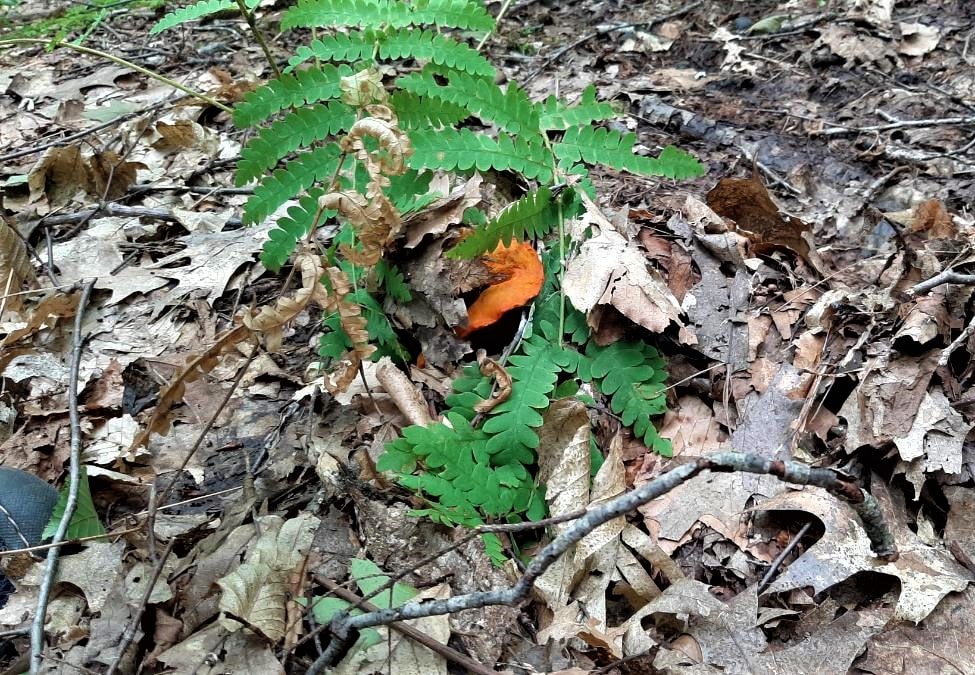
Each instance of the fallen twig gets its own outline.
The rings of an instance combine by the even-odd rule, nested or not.
[[[616,25],[602,28],[587,34],[558,50],[548,57],[525,78],[519,83],[524,87],[555,61],[566,53],[599,36],[639,26],[649,28],[658,23],[681,16],[703,4],[703,0],[696,0],[670,13],[650,18],[644,21]]]
[[[73,347],[69,372],[68,393],[70,432],[70,451],[68,492],[64,510],[48,551],[45,572],[39,591],[37,603],[31,629],[31,648],[30,671],[32,675],[39,673],[42,665],[44,642],[44,626],[48,604],[54,583],[61,543],[63,543],[77,504],[80,479],[81,434],[78,400],[78,385],[81,355],[83,346],[82,329],[86,306],[97,279],[91,279],[83,287],[75,317],[74,331],[72,342]]]
[[[126,652],[134,639],[143,614],[147,606],[153,590],[158,581],[162,571],[176,541],[176,537],[172,537],[156,565],[146,587],[136,612],[129,621],[117,650],[117,653],[106,675],[114,675],[118,668],[119,664],[124,658]]]
[[[394,622],[389,626],[394,630],[425,646],[440,655],[445,659],[458,665],[470,672],[480,675],[496,675],[496,671],[474,660],[470,657],[448,646],[437,641],[430,636],[404,623]],[[329,579],[316,575],[315,580],[325,587],[333,594],[370,612],[378,611],[379,607],[367,601],[363,600],[360,596]]]
[[[361,629],[401,621],[496,605],[516,606],[528,598],[536,580],[572,546],[601,525],[623,515],[670,491],[703,471],[740,472],[774,475],[785,482],[822,487],[850,504],[857,514],[871,542],[871,548],[881,559],[891,562],[898,558],[896,544],[876,500],[852,481],[834,470],[815,468],[791,461],[772,460],[756,455],[728,452],[701,458],[695,462],[682,465],[638,488],[587,511],[550,543],[541,550],[514,586],[501,590],[469,593],[444,600],[428,600],[408,603],[403,606],[352,616],[346,611],[337,615],[328,626],[334,638],[308,671],[308,675],[315,675],[335,662],[350,646],[355,635]]]
[[[83,138],[106,128],[117,125],[132,118],[143,114],[155,108],[166,105],[169,101],[162,101],[138,110],[123,114],[113,119],[95,126],[61,138],[35,146],[23,149],[0,156],[0,164],[4,164],[15,159],[44,151],[52,147],[65,145]]]
[[[931,290],[942,285],[949,283],[954,283],[966,285],[975,285],[975,274],[962,274],[950,269],[944,271],[925,281],[919,283],[907,290],[907,294],[912,297]]]
[[[362,609],[366,601],[392,588],[399,581],[450,552],[458,549],[485,533],[518,532],[544,528],[552,525],[559,524],[580,518],[586,514],[586,509],[580,509],[575,511],[541,520],[516,523],[492,524],[484,525],[471,529],[463,536],[449,545],[436,551],[413,565],[409,568],[391,576],[386,582],[362,597],[360,601],[354,605],[354,609]],[[329,627],[323,624],[299,641],[295,646],[298,647],[311,640]]]
[[[44,218],[26,225],[31,228],[42,222],[51,225],[76,224],[91,219],[106,217],[140,217],[149,218],[166,222],[181,223],[181,219],[168,209],[127,206],[107,202],[104,206],[91,208],[71,213],[60,214]],[[227,220],[227,225],[234,227],[239,226],[243,223],[240,218],[233,217]]]
[[[916,120],[902,120],[885,124],[860,127],[852,127],[837,125],[830,128],[811,132],[811,135],[828,136],[841,135],[865,132],[877,132],[902,128],[968,124],[975,123],[975,116],[968,116],[964,117],[958,117],[936,118]]]
[[[763,576],[757,587],[757,593],[762,593],[769,585],[786,558],[795,548],[803,537],[811,527],[812,521],[805,523],[788,544],[776,557],[772,562],[769,568]]]
[[[952,354],[969,340],[975,332],[975,317],[973,317],[964,330],[944,349],[939,357],[937,365],[940,367],[946,366],[948,363]]]

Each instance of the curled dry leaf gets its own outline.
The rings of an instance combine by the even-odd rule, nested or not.
[[[389,357],[384,357],[377,363],[376,376],[379,382],[399,409],[413,425],[426,426],[432,422],[428,409],[428,405],[414,383],[410,380],[408,376],[395,366]]]
[[[512,241],[509,247],[502,243],[488,256],[484,258],[485,265],[499,280],[483,292],[468,310],[468,325],[456,330],[459,337],[466,337],[476,330],[486,327],[496,322],[508,311],[525,305],[537,296],[541,289],[544,279],[544,269],[536,251],[526,242]]]
[[[304,249],[297,255],[296,264],[301,273],[302,287],[290,296],[279,298],[275,305],[262,307],[260,311],[245,313],[243,317],[243,324],[252,331],[263,333],[267,348],[272,352],[280,349],[283,327],[309,305],[313,303],[325,308],[331,303],[328,292],[319,280],[326,274],[321,258],[309,249]]]
[[[342,246],[343,255],[356,264],[364,266],[375,265],[382,256],[386,248],[403,228],[401,215],[382,190],[390,184],[388,176],[402,175],[407,169],[406,159],[414,153],[408,137],[399,127],[396,117],[390,109],[383,105],[368,105],[367,110],[370,116],[357,121],[341,141],[342,150],[353,155],[362,162],[370,178],[365,195],[355,191],[342,191],[327,193],[319,199],[319,208],[339,211],[355,229],[362,250],[358,251],[348,246]],[[374,139],[380,147],[371,153],[363,140],[368,137]]]
[[[368,172],[374,178],[380,174],[386,176],[403,174],[407,170],[406,159],[414,153],[408,137],[399,127],[396,115],[385,105],[371,105],[366,107],[370,116],[357,121],[342,141],[343,150],[354,152],[356,157],[364,162]],[[372,137],[379,143],[379,151],[371,153],[364,147],[363,137]]]
[[[755,253],[760,254],[783,249],[791,251],[798,255],[817,271],[821,268],[814,261],[814,247],[810,246],[811,236],[809,226],[798,219],[782,213],[772,199],[756,171],[747,179],[723,178],[707,195],[707,205],[716,213],[735,222],[738,232],[748,238]]]
[[[488,357],[485,350],[481,349],[477,353],[477,361],[482,375],[494,378],[498,388],[491,397],[476,404],[473,409],[479,413],[486,413],[505,401],[510,397],[513,383],[510,375],[500,363]]]

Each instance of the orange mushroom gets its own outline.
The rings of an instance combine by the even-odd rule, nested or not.
[[[465,338],[475,331],[495,323],[509,310],[526,305],[537,296],[542,287],[544,278],[544,269],[537,253],[531,245],[521,241],[512,241],[509,247],[502,243],[490,254],[484,257],[484,264],[499,280],[488,287],[468,309],[468,325],[456,328],[457,336]]]

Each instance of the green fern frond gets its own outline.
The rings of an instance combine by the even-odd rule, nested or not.
[[[265,129],[253,138],[241,152],[241,158],[237,165],[236,184],[241,186],[260,176],[267,170],[274,167],[281,158],[301,147],[310,146],[313,142],[327,138],[351,127],[355,120],[355,113],[352,108],[338,101],[333,101],[326,104],[319,104],[298,109]]]
[[[150,36],[186,22],[200,19],[218,12],[238,9],[237,3],[233,0],[201,0],[193,4],[173,11],[162,17],[150,30]],[[259,4],[260,0],[246,0],[247,9],[253,9]]]
[[[473,75],[494,79],[496,70],[489,61],[478,52],[469,46],[429,30],[405,29],[386,34],[379,42],[379,57],[385,60],[396,60],[410,58],[422,61],[430,61],[437,65],[447,67]]]
[[[553,198],[550,188],[543,187],[524,196],[507,207],[486,225],[476,229],[448,252],[447,256],[451,258],[469,259],[495,250],[499,243],[509,246],[513,239],[523,240],[539,238],[549,233],[558,223],[560,218],[572,218],[577,214],[569,211],[574,195],[571,188],[564,191],[557,198]]]
[[[489,14],[481,3],[476,0],[416,0],[413,11],[414,25],[435,25],[441,28],[454,28],[479,32],[490,32],[494,30],[496,24],[494,18]]]
[[[340,359],[350,350],[354,348],[352,341],[345,332],[341,325],[341,320],[337,312],[322,319],[323,332],[319,338],[319,356],[327,361]]]
[[[338,144],[332,143],[303,154],[264,178],[255,189],[245,205],[243,218],[244,222],[250,224],[262,222],[283,204],[309,188],[317,182],[331,178],[337,168],[342,151]]]
[[[431,172],[419,172],[411,169],[404,173],[390,178],[390,184],[385,190],[386,195],[393,203],[402,216],[420,210],[437,199],[441,196],[439,192],[430,192],[430,182],[433,176]]]
[[[337,67],[331,64],[324,64],[323,66],[284,75],[267,83],[249,94],[234,108],[234,122],[240,128],[253,126],[277,112],[284,109],[336,98],[340,95],[340,79],[352,75],[352,70],[348,65],[342,64]]]
[[[299,0],[298,4],[286,11],[282,18],[281,29],[345,26],[357,26],[365,28],[404,27],[413,23],[413,13],[410,5],[400,0]]]
[[[376,31],[370,30],[341,33],[317,39],[307,46],[297,48],[296,55],[289,60],[289,69],[311,59],[330,61],[354,62],[372,58],[375,53],[382,60],[399,60],[411,58],[466,72],[476,76],[495,77],[495,69],[487,59],[469,46],[429,30],[406,28],[398,30]]]
[[[394,265],[384,260],[380,260],[376,265],[374,269],[379,283],[383,286],[386,293],[393,300],[400,303],[409,303],[412,299],[412,293],[408,285],[402,272]]]
[[[519,463],[528,465],[534,461],[534,449],[538,446],[539,440],[536,429],[542,425],[543,419],[540,412],[549,406],[551,393],[554,389],[561,368],[558,362],[557,348],[542,339],[523,342],[523,353],[510,357],[507,369],[513,381],[512,392],[508,399],[491,410],[489,418],[482,427],[483,431],[491,435],[487,443],[487,450],[492,456],[492,463],[499,464]]]
[[[561,141],[553,145],[555,154],[565,166],[582,160],[591,164],[601,164],[617,169],[626,170],[639,175],[650,176],[664,176],[676,179],[689,178],[703,175],[704,167],[689,154],[671,147],[665,148],[659,158],[641,157],[633,153],[633,148],[637,136],[633,133],[622,134],[614,130],[600,127],[584,126],[577,126],[567,129]]]
[[[449,82],[444,86],[437,81],[438,69],[429,68],[400,77],[396,82],[397,86],[421,96],[432,97],[464,107],[483,121],[494,123],[504,131],[525,136],[539,136],[539,119],[537,110],[524,91],[513,82],[503,91],[491,80],[476,77],[457,71],[449,71],[447,75]]]
[[[706,167],[690,154],[673,146],[665,146],[657,158],[645,157],[638,157],[637,173],[644,175],[660,175],[671,179],[680,180],[702,176],[707,172]]]
[[[517,510],[524,510],[533,500],[535,490],[526,466],[516,463],[494,465],[486,449],[486,433],[472,427],[464,417],[449,411],[446,415],[449,424],[437,423],[425,427],[413,426],[403,429],[402,437],[388,444],[377,462],[377,470],[396,472],[398,481],[404,486],[435,498],[430,505],[450,520],[503,516]],[[420,467],[423,473],[411,475]]]
[[[294,56],[289,59],[288,73],[297,66],[309,60],[316,59],[323,61],[354,62],[365,60],[372,57],[380,34],[370,30],[345,33],[338,33],[316,39],[307,46],[303,45],[298,47]]]
[[[435,25],[441,28],[456,28],[475,31],[489,32],[494,29],[495,21],[479,2],[472,0],[419,0],[409,3],[398,0],[300,0],[298,4],[286,12],[282,20],[282,29],[302,27],[360,26],[366,28],[398,28],[414,25]]]
[[[349,300],[360,305],[362,313],[367,323],[367,330],[370,340],[378,347],[371,357],[371,361],[377,361],[384,356],[389,356],[399,362],[408,362],[409,354],[401,343],[390,321],[377,300],[364,289],[359,288],[348,295]]]
[[[490,397],[492,389],[492,380],[481,373],[478,364],[470,364],[462,369],[460,374],[452,383],[452,393],[446,397],[445,401],[452,411],[463,416],[467,420],[472,421],[476,415],[475,407],[482,402]]]
[[[453,127],[470,116],[469,112],[460,106],[443,100],[421,97],[409,92],[398,90],[390,96],[390,105],[396,112],[401,129],[408,131],[424,129],[437,129],[447,127]]]
[[[657,350],[644,343],[620,341],[602,348],[591,341],[586,347],[586,358],[580,359],[577,373],[584,380],[597,382],[600,391],[610,397],[610,407],[647,447],[664,456],[671,456],[672,452],[669,440],[659,437],[650,418],[666,412],[665,365]]]
[[[264,244],[261,256],[261,262],[265,267],[273,272],[278,272],[287,261],[295,249],[299,240],[307,235],[313,224],[314,218],[318,208],[318,199],[325,191],[316,187],[300,198],[298,204],[289,208],[286,215],[278,220],[275,228],[271,229],[268,235],[268,239]],[[323,215],[323,220],[334,217],[337,213],[326,211]]]
[[[477,134],[469,129],[444,129],[439,131],[419,130],[410,135],[415,152],[409,161],[410,166],[417,169],[466,170],[474,168],[484,172],[490,169],[515,171],[530,179],[535,179],[547,184],[553,178],[549,155],[544,147],[528,142],[521,136],[514,137],[501,133],[496,140],[484,134]]]
[[[542,130],[564,130],[577,125],[585,125],[595,121],[611,119],[619,116],[619,111],[610,103],[596,101],[596,88],[592,84],[584,90],[581,98],[575,105],[569,106],[558,100],[553,94],[540,105],[540,126]]]

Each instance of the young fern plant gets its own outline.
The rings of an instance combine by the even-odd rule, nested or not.
[[[509,398],[481,416],[481,403],[490,398],[492,381],[472,365],[455,381],[443,422],[406,428],[379,459],[378,466],[424,498],[427,507],[415,512],[447,524],[477,525],[488,520],[536,519],[545,515],[544,487],[534,477],[538,431],[551,400],[587,383],[607,397],[611,410],[653,450],[667,455],[670,446],[656,435],[651,419],[664,411],[664,363],[654,348],[637,341],[599,347],[590,341],[584,317],[570,306],[559,288],[567,243],[562,223],[581,212],[574,184],[592,190],[586,178],[590,166],[599,165],[639,175],[682,179],[702,175],[705,169],[690,154],[668,146],[655,158],[635,153],[636,136],[599,125],[619,114],[611,104],[599,101],[592,86],[573,104],[552,97],[536,103],[514,81],[499,87],[494,66],[465,40],[494,31],[494,20],[478,0],[301,0],[282,15],[282,29],[312,29],[321,35],[297,50],[284,72],[253,91],[233,111],[238,127],[258,129],[241,153],[236,184],[257,183],[243,210],[247,224],[277,218],[261,256],[265,266],[276,271],[288,261],[300,243],[336,217],[341,224],[326,255],[328,292],[341,294],[337,307],[356,306],[358,323],[349,326],[341,310],[325,318],[321,355],[345,363],[346,369],[333,385],[347,384],[348,366],[367,356],[366,335],[374,358],[384,354],[406,358],[379,298],[408,302],[410,294],[400,272],[384,258],[399,233],[403,216],[428,205],[431,175],[493,170],[517,175],[534,187],[447,252],[448,257],[475,259],[515,240],[555,238],[545,261],[545,287],[535,302],[532,323],[506,367],[513,382]],[[229,0],[206,0],[181,11],[184,18],[204,16],[206,8],[226,8]],[[498,538],[484,538],[493,559],[503,558]],[[379,67],[398,76],[381,77]]]

